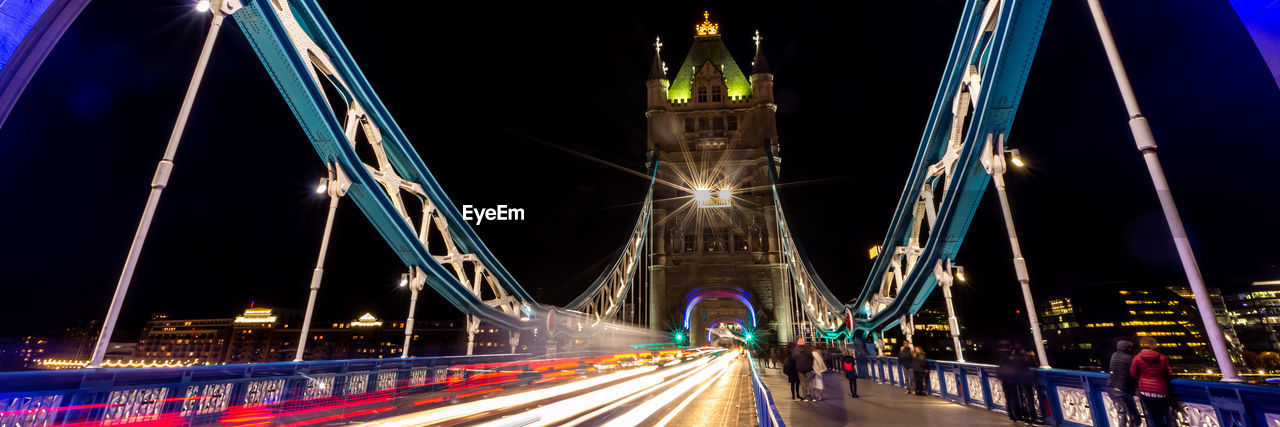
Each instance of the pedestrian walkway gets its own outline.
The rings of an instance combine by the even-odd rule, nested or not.
[[[786,377],[780,370],[760,367],[758,370],[764,383],[769,389],[784,421],[789,426],[842,426],[849,425],[882,426],[892,425],[907,426],[1008,426],[1012,423],[1004,413],[988,411],[964,406],[934,396],[918,396],[905,394],[905,390],[896,386],[880,384],[868,379],[858,380],[860,398],[855,399],[850,396],[848,382],[842,374],[829,371],[824,377],[825,389],[823,393],[824,400],[817,402],[792,401]]]

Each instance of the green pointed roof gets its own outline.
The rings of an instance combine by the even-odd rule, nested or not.
[[[669,89],[668,94],[668,100],[690,99],[692,92],[692,81],[694,74],[694,67],[699,66],[709,60],[713,65],[721,66],[726,82],[726,95],[730,97],[745,97],[751,95],[751,85],[734,60],[720,37],[716,36],[697,36]]]

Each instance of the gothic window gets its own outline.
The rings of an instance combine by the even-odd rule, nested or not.
[[[703,240],[704,252],[711,253],[721,253],[727,251],[729,247],[728,241],[728,236],[725,230],[711,227],[706,227],[703,231]]]
[[[721,100],[721,88],[718,86],[714,86],[716,87],[712,87],[712,101],[715,102],[720,102]]]
[[[713,117],[713,129],[715,133],[715,136],[723,136],[725,126],[723,117]]]
[[[707,102],[707,88],[704,86],[697,89],[697,102],[702,103]]]
[[[693,118],[684,118],[684,128],[685,132],[693,132],[696,130],[694,120]]]
[[[738,128],[738,119],[736,115],[729,115],[727,118],[727,127],[729,131],[736,131]]]
[[[701,130],[706,131],[704,130],[709,130],[708,123],[708,119],[705,117],[701,117],[703,118],[698,118],[698,129]]]
[[[744,236],[738,233],[734,233],[733,239],[734,247],[735,251],[743,252],[748,251],[748,240],[745,239]]]
[[[688,253],[696,251],[696,235],[691,233],[684,235],[684,252]]]

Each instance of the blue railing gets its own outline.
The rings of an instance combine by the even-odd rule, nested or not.
[[[207,424],[253,420],[278,424],[366,420],[411,410],[416,406],[464,397],[468,386],[487,389],[483,380],[467,381],[475,372],[484,372],[494,365],[517,367],[530,357],[524,354],[436,357],[193,366],[180,368],[114,368],[0,373],[0,425],[113,424],[143,422],[166,424]],[[520,378],[504,386],[518,385],[532,379]]]
[[[1180,426],[1280,426],[1280,388],[1238,383],[1175,379],[1172,383],[1176,400],[1175,416]],[[1029,408],[1039,421],[1055,426],[1094,426],[1099,427],[1119,425],[1119,410],[1106,393],[1107,374],[1057,369],[1034,369],[1037,377],[1033,392],[1035,405]],[[930,360],[925,382],[930,394],[961,404],[1005,413],[1007,397],[996,375],[997,366],[991,365]],[[859,368],[866,378],[903,387],[910,381],[895,357],[872,357],[866,359]]]
[[[750,367],[752,386],[758,423],[759,427],[786,427],[769,390],[762,381],[757,372],[755,361],[748,352],[747,354]]]

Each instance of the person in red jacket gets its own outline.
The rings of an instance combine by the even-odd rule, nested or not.
[[[1156,350],[1157,344],[1156,340],[1150,337],[1142,337],[1139,341],[1142,349],[1133,359],[1130,369],[1130,375],[1137,383],[1137,391],[1145,409],[1145,413],[1148,427],[1157,427],[1172,426],[1171,408],[1172,404],[1170,379],[1173,374],[1167,357]]]

